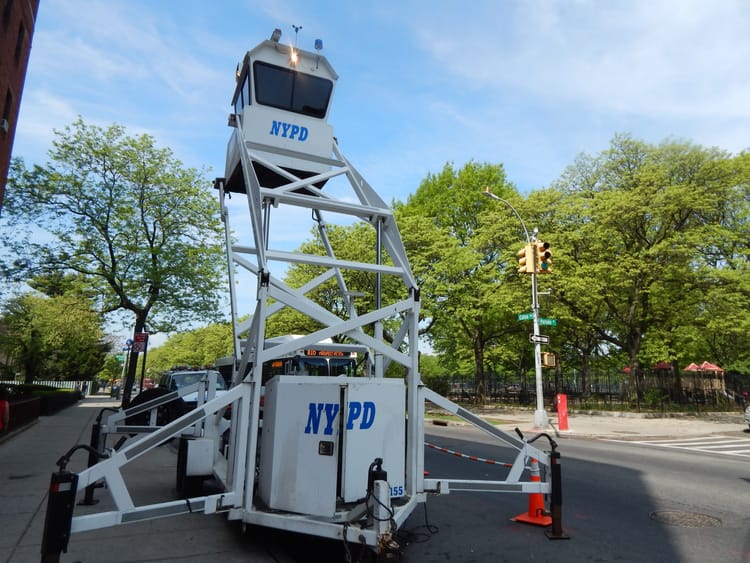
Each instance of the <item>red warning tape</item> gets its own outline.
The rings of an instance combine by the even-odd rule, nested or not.
[[[437,450],[441,452],[450,454],[461,458],[468,459],[474,461],[482,462],[494,465],[499,465],[508,468],[514,467],[512,464],[500,462],[475,456],[472,456],[458,452],[426,442],[425,441],[425,446]]]

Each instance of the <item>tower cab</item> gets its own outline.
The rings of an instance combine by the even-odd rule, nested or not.
[[[238,128],[239,141],[262,160],[279,167],[303,179],[329,170],[333,146],[333,129],[327,120],[337,75],[325,57],[319,54],[302,50],[279,42],[281,33],[277,28],[269,40],[264,41],[247,53],[237,71],[237,82],[232,100],[233,112],[230,116],[229,125]],[[247,193],[240,157],[240,146],[234,134],[229,142],[225,174],[225,189],[230,192]],[[290,181],[264,164],[253,159],[252,163],[261,186],[267,188],[276,188]],[[322,42],[316,39],[315,50],[322,50]]]

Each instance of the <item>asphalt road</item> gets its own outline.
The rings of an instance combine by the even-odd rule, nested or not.
[[[402,561],[412,563],[447,561],[475,562],[576,561],[646,561],[702,563],[706,561],[739,562],[750,560],[750,461],[743,459],[689,451],[651,448],[637,444],[596,440],[563,439],[560,443],[563,472],[563,529],[572,539],[564,541],[548,541],[541,528],[512,522],[510,518],[526,510],[526,500],[522,495],[454,494],[432,498],[427,502],[427,517],[416,511],[401,532],[405,545]],[[439,445],[476,456],[503,461],[504,449],[492,446],[484,435],[471,428],[441,428],[429,437]],[[425,465],[433,477],[495,478],[493,467],[428,450]]]

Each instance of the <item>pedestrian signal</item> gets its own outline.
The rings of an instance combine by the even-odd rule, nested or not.
[[[541,354],[542,363],[542,367],[546,367],[551,368],[556,366],[556,358],[554,353],[549,352],[545,352]]]

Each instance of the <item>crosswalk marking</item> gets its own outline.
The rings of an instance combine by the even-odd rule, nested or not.
[[[725,436],[705,436],[707,437],[662,439],[654,440],[609,440],[607,441],[636,444],[648,446],[687,450],[750,458],[750,439],[742,438],[736,438]]]

